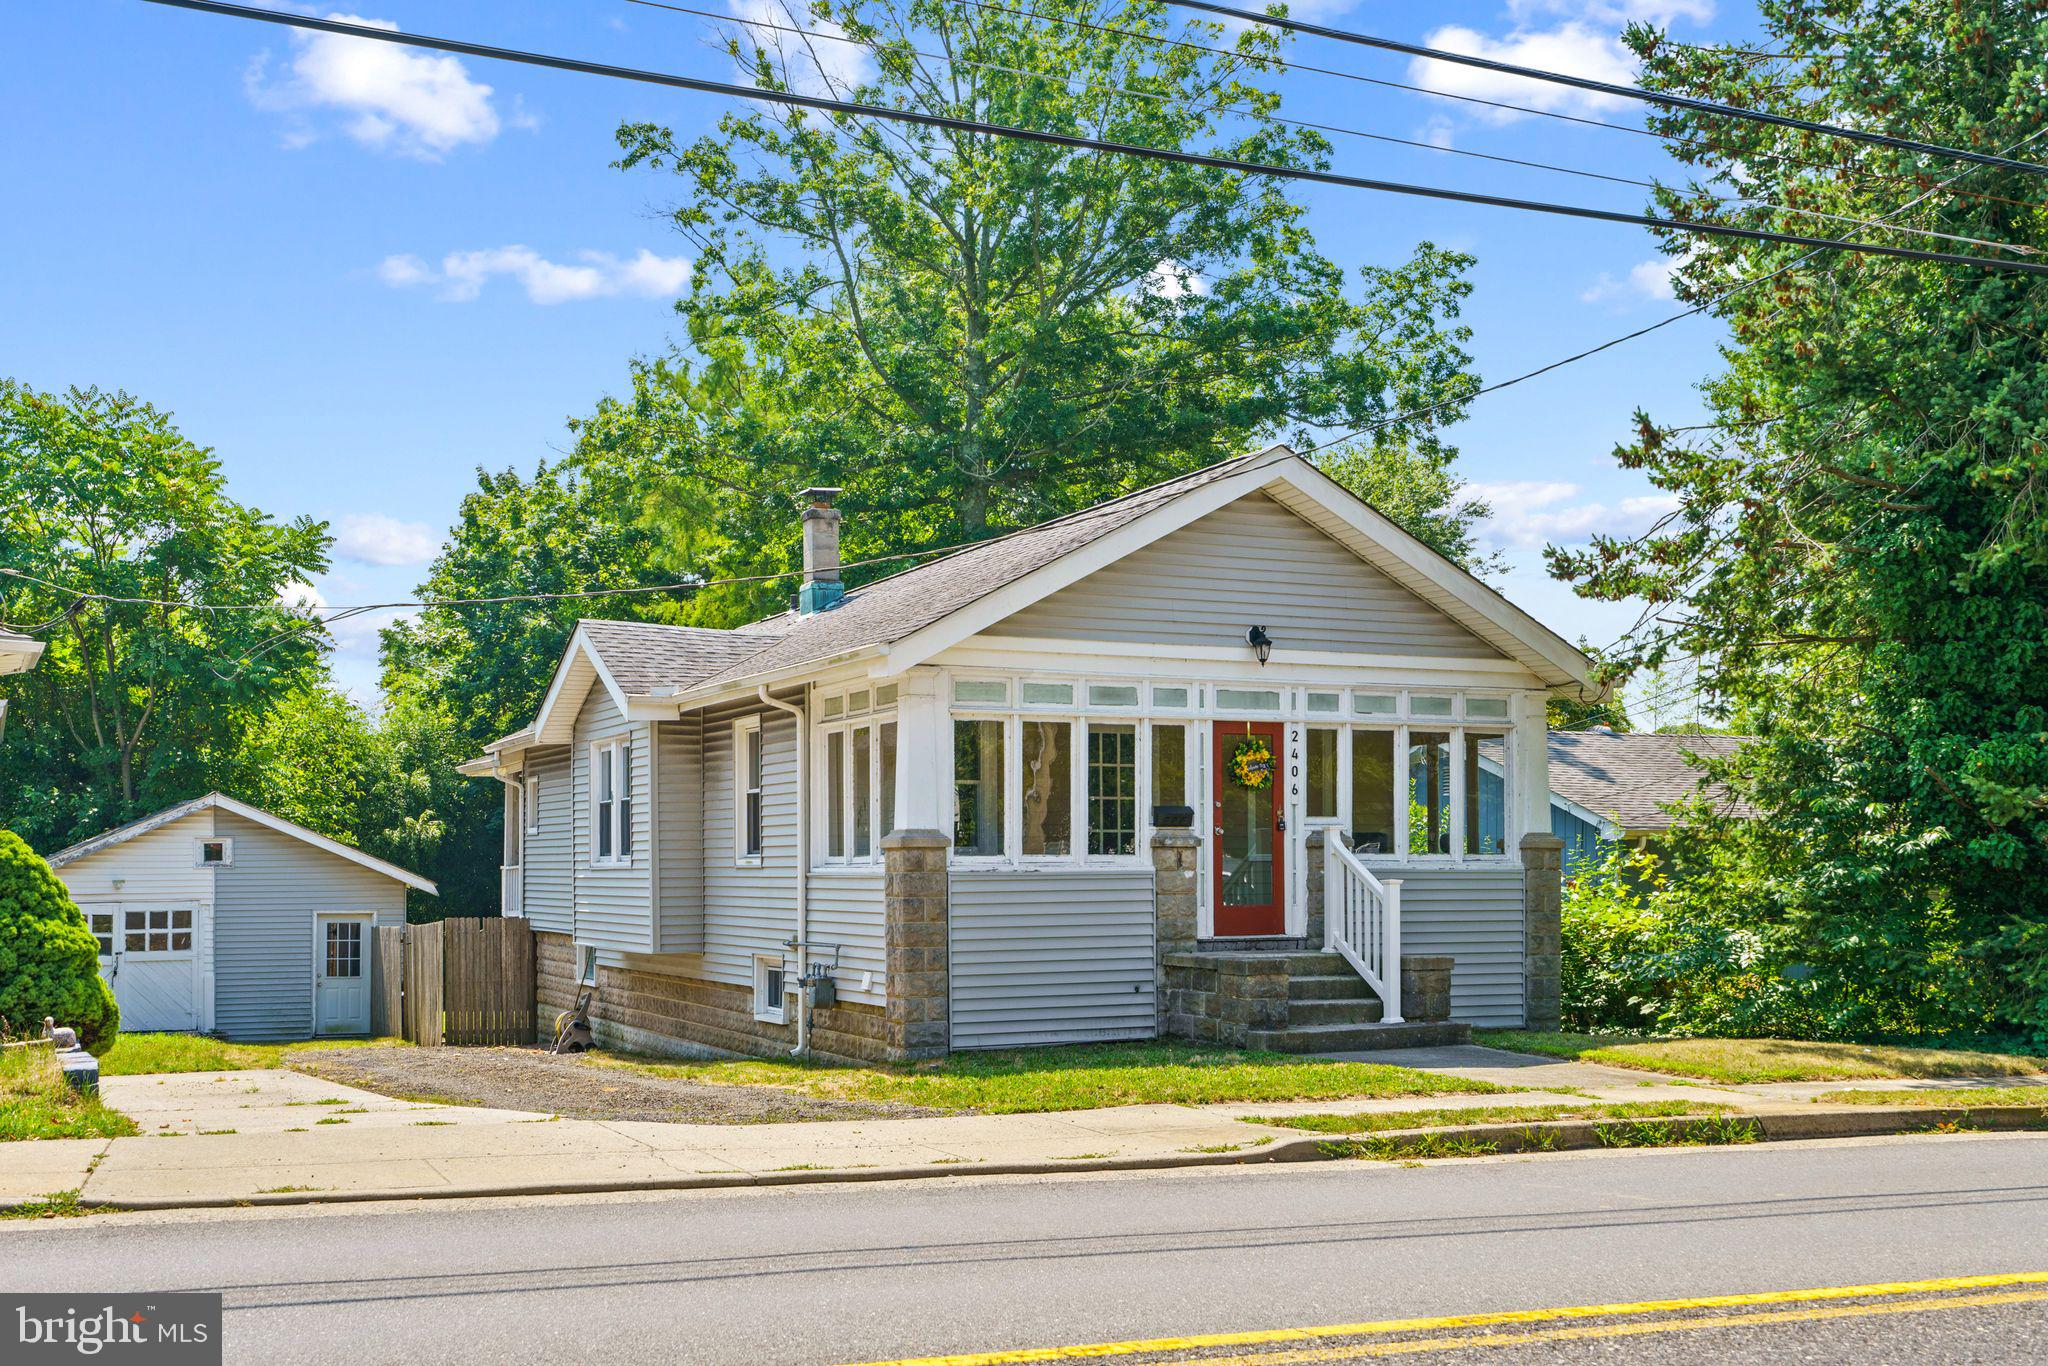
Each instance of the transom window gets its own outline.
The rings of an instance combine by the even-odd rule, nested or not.
[[[894,712],[896,685],[821,696],[816,739],[817,847],[825,861],[879,861],[882,839],[895,829],[898,727]]]
[[[634,854],[632,817],[634,772],[633,747],[629,738],[594,743],[590,750],[590,774],[592,809],[591,861],[598,864],[629,862]]]

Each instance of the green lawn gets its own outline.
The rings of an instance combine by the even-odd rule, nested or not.
[[[288,1067],[291,1053],[317,1049],[405,1046],[400,1039],[347,1040],[331,1039],[282,1044],[238,1043],[189,1034],[122,1034],[100,1060],[103,1076],[222,1071]]]
[[[1623,1036],[1513,1031],[1480,1031],[1474,1041],[1493,1047],[1724,1083],[2032,1075],[2048,1072],[2048,1061],[2038,1057],[1957,1050],[1763,1039],[1652,1039]]]
[[[709,1084],[772,1086],[819,1097],[909,1104],[940,1109],[996,1114],[1042,1112],[1156,1103],[1188,1104],[1309,1100],[1500,1092],[1507,1088],[1388,1065],[1328,1061],[1175,1042],[1141,1042],[963,1053],[925,1064],[900,1067],[847,1067],[777,1061],[674,1062],[605,1053],[584,1055],[592,1065],[621,1067]]]
[[[1415,1110],[1361,1114],[1316,1113],[1303,1115],[1249,1117],[1243,1122],[1334,1134],[1353,1134],[1446,1126],[1581,1119],[1635,1119],[1731,1113],[1730,1107],[1705,1103],[1667,1101],[1651,1102],[1560,1104],[1532,1106],[1505,1105]]]
[[[1818,1099],[1823,1102],[1857,1105],[1890,1105],[1920,1107],[2048,1107],[2048,1087],[2037,1086],[1971,1087],[1937,1090],[1919,1090],[1909,1091],[1848,1089],[1826,1093]]]
[[[42,1046],[0,1049],[0,1141],[64,1138],[107,1138],[131,1135],[139,1131],[133,1121],[94,1098],[80,1096],[65,1081],[51,1049]]]

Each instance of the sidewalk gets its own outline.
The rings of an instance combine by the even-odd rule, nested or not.
[[[1807,1138],[1918,1131],[1941,1122],[1947,1110],[1815,1105],[1819,1084],[1731,1087],[1663,1083],[1640,1073],[1461,1047],[1373,1055],[1374,1059],[1544,1090],[1389,1099],[1191,1106],[1149,1105],[1054,1113],[736,1125],[570,1120],[523,1112],[406,1102],[285,1070],[111,1078],[105,1084],[109,1103],[135,1117],[149,1137],[0,1143],[0,1206],[74,1192],[81,1206],[135,1209],[696,1188],[994,1174],[1130,1169],[1328,1159],[1330,1135],[1243,1121],[1248,1117],[1317,1113],[1380,1114],[1486,1107],[1676,1100],[1728,1106],[1756,1120],[1769,1138]],[[1558,1146],[1589,1146],[1597,1136],[1586,1121],[1557,1121]],[[1953,1089],[1951,1082],[1858,1084],[1864,1089]],[[2041,1122],[2041,1110],[2005,1112],[2011,1123]],[[1496,1138],[1531,1129],[1525,1121],[1486,1131]]]

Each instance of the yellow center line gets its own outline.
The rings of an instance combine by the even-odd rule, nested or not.
[[[1201,1359],[1192,1366],[1296,1366],[1301,1363],[1340,1361],[1480,1348],[1501,1348],[1545,1342],[1610,1338],[1774,1324],[1788,1324],[2048,1301],[2048,1290],[1926,1299],[1884,1301],[1871,1304],[1576,1326],[1515,1333],[1495,1333],[1362,1344],[1340,1347]]]
[[[1242,1347],[1333,1338],[1721,1308],[1735,1308],[1829,1300],[1992,1289],[2011,1286],[2048,1284],[2048,1271],[2038,1271],[1684,1298],[1388,1320],[1322,1326],[1197,1335],[871,1362],[863,1366],[1025,1366],[1029,1363],[1058,1362],[1224,1347]]]

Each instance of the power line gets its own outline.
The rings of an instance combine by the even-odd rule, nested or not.
[[[1227,114],[1278,125],[1353,137],[1422,150],[1654,190],[1660,187],[1652,181],[1415,140],[1344,126],[1262,113],[1235,105],[1190,103],[1175,96],[1110,84],[1093,85],[1080,79],[1038,70],[976,60],[904,45],[899,47],[843,33],[826,32],[654,0],[626,0],[644,7],[694,16],[710,21],[857,46],[878,56],[903,53],[953,66],[993,71],[1065,86],[1165,104],[1183,104],[1195,112]],[[1888,224],[1820,210],[1799,208],[1749,196],[1713,197],[1714,204],[1744,206],[1869,228],[1876,227],[2029,256],[2037,254],[2032,247],[1909,225]],[[1247,57],[1248,63],[1265,60]]]
[[[1163,0],[1167,4],[1252,23],[1418,57],[1675,108],[1757,122],[1920,154],[1945,157],[2037,175],[2048,175],[2048,166],[1870,131],[1789,116],[1515,64],[1263,13],[1205,0]]]
[[[1841,239],[1829,239],[1719,223],[1705,223],[1393,181],[1132,144],[891,107],[735,84],[385,29],[210,0],[146,0],[155,4],[382,42],[838,114],[1031,142],[1076,150],[1105,152],[1235,173],[1648,228],[1794,246],[2048,275],[2048,265]]]

